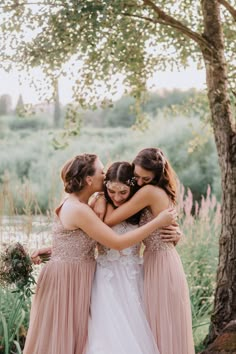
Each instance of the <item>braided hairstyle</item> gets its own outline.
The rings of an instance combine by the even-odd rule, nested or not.
[[[87,176],[93,176],[95,173],[95,169],[94,164],[97,158],[97,155],[84,153],[76,156],[65,163],[65,164],[62,168],[61,173],[61,177],[64,184],[64,188],[65,192],[70,194],[81,191],[85,187],[86,183],[85,180]]]
[[[145,148],[139,152],[133,161],[133,169],[137,165],[144,169],[150,171],[154,174],[154,178],[152,180],[149,184],[155,185],[165,190],[165,191],[173,203],[176,204],[177,198],[177,177],[174,171],[161,149],[157,148]]]

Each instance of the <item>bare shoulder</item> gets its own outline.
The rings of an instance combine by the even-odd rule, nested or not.
[[[148,184],[149,185],[145,185],[139,189],[136,193],[136,194],[141,195],[147,196],[152,195],[152,194],[156,188],[155,186]]]
[[[136,194],[140,193],[140,198],[148,200],[148,204],[151,208],[152,212],[154,215],[158,215],[160,211],[164,210],[164,209],[168,208],[169,204],[169,198],[164,189],[161,188],[157,186],[151,185],[144,185]]]
[[[159,212],[164,209],[168,208],[169,204],[169,198],[165,190],[164,189],[157,186],[153,186],[154,188],[152,196],[153,206],[153,210],[156,210],[154,211]]]
[[[62,222],[65,227],[71,229],[75,228],[80,227],[81,222],[83,219],[85,217],[90,213],[92,212],[91,208],[87,205],[79,202],[69,201],[63,205],[60,211],[60,218]]]
[[[156,196],[159,196],[164,198],[168,198],[166,191],[164,189],[157,186],[152,186],[154,187],[153,194],[154,192]]]
[[[161,188],[160,187],[149,184],[144,186],[136,193],[144,194],[143,195],[150,198],[163,197],[167,196],[165,191]]]

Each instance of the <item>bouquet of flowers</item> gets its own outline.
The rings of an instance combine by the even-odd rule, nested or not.
[[[30,256],[21,244],[17,242],[7,247],[4,252],[0,253],[0,285],[3,287],[13,287],[13,292],[18,292],[24,297],[30,297],[33,293],[31,286],[37,283],[36,282],[32,274],[33,272],[33,264]]]

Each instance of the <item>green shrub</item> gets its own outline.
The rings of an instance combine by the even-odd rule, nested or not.
[[[84,152],[98,153],[105,166],[113,161],[120,160],[132,161],[139,150],[145,147],[155,146],[161,147],[168,157],[175,170],[182,184],[191,189],[194,195],[194,199],[200,201],[202,195],[206,194],[207,186],[210,185],[214,194],[220,199],[220,177],[216,151],[212,136],[206,134],[203,141],[199,141],[198,145],[190,152],[191,143],[196,137],[196,133],[200,133],[202,128],[201,123],[197,118],[180,118],[170,119],[159,116],[154,120],[150,122],[150,127],[144,132],[120,127],[112,128],[95,128],[87,126],[83,128],[81,135],[70,138],[68,146],[63,150],[53,150],[52,139],[53,134],[60,140],[60,131],[52,132],[42,129],[40,133],[24,130],[17,132],[8,131],[0,149],[0,183],[2,182],[5,171],[7,171],[12,185],[29,182],[41,209],[46,211],[50,202],[50,194],[51,186],[55,185],[55,192],[59,194],[62,187],[59,176],[60,168],[65,161],[75,155]],[[15,191],[18,201],[20,205],[20,199]]]
[[[10,129],[14,131],[21,130],[29,130],[36,131],[44,129],[48,129],[50,126],[48,122],[40,117],[35,117],[37,116],[33,117],[15,117],[9,120],[8,124]]]

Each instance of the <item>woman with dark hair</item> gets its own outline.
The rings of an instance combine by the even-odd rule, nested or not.
[[[154,220],[143,227],[126,232],[121,238],[118,234],[102,222],[88,205],[88,201],[92,193],[102,191],[104,179],[103,165],[97,156],[92,154],[81,154],[67,162],[62,169],[61,174],[65,191],[69,194],[56,209],[56,214],[52,232],[53,245],[51,259],[43,268],[39,276],[30,316],[30,323],[23,354],[84,354],[87,337],[89,311],[91,290],[96,263],[94,253],[97,242],[111,248],[121,250],[139,242],[158,227],[167,225],[175,219],[176,213],[171,209],[166,210]]]
[[[180,258],[175,248],[174,242],[165,243],[161,238],[160,231],[156,230],[150,234],[150,236],[144,240],[145,249],[144,254],[144,299],[147,318],[161,354],[195,354],[192,332],[192,328],[191,311],[188,286]],[[129,217],[143,209],[140,221],[140,225],[145,225],[165,209],[176,204],[177,199],[176,176],[168,161],[161,150],[156,148],[149,148],[141,150],[133,161],[134,175],[139,186],[142,187],[133,197],[119,208],[106,215],[105,222],[110,226],[114,225]]]
[[[143,275],[142,260],[140,257],[140,243],[120,251],[115,250],[99,245],[98,250],[97,265],[92,290],[90,310],[91,316],[89,321],[88,338],[88,342],[86,354],[133,354],[159,354],[159,352],[145,314],[143,298]],[[104,182],[104,191],[105,197],[108,202],[107,210],[108,214],[111,207],[118,208],[132,196],[136,190],[136,182],[133,176],[133,169],[131,164],[127,162],[115,162],[109,168],[106,174]],[[113,227],[114,231],[120,234],[121,240],[124,233],[138,228],[140,212],[127,220]]]

